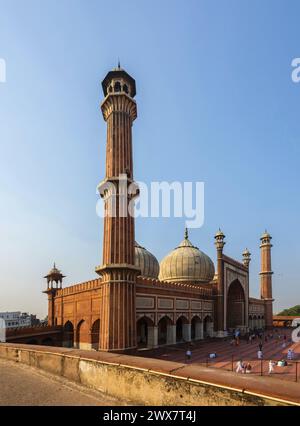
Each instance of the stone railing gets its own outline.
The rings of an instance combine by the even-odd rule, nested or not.
[[[147,278],[139,276],[137,280],[137,285],[143,285],[150,286],[155,288],[170,289],[174,289],[181,290],[186,292],[195,293],[199,296],[208,297],[212,297],[213,293],[213,289],[209,288],[201,287],[201,285],[192,284],[184,283],[177,283],[162,281],[155,279]]]
[[[0,348],[0,357],[9,360],[44,370],[55,375],[64,377],[70,380],[100,391],[111,396],[128,401],[134,404],[167,406],[174,405],[290,405],[300,405],[299,384],[290,382],[288,387],[280,386],[282,380],[273,378],[271,386],[262,382],[260,377],[252,377],[246,383],[242,378],[234,373],[206,368],[199,366],[195,369],[193,366],[169,361],[103,352],[94,352],[63,348],[1,343]]]
[[[67,287],[61,289],[57,289],[56,296],[65,296],[70,295],[76,293],[92,290],[100,287],[101,285],[101,278],[95,278],[97,279],[87,281],[82,283],[80,283]]]
[[[25,335],[37,335],[40,333],[50,332],[61,331],[61,327],[57,326],[39,325],[40,326],[25,327],[7,328],[6,331],[6,336],[7,338],[12,337],[16,337],[20,335],[24,336]]]

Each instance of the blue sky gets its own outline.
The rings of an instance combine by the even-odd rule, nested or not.
[[[96,186],[104,176],[105,152],[105,126],[99,107],[102,97],[101,82],[107,71],[116,66],[118,56],[122,65],[137,81],[138,118],[134,125],[135,179],[143,181],[205,181],[205,222],[202,228],[190,232],[191,241],[215,260],[213,236],[219,225],[227,236],[226,254],[239,259],[246,245],[252,253],[251,272],[251,296],[259,296],[259,237],[266,227],[273,237],[273,255],[275,310],[299,304],[298,239],[300,201],[299,184],[300,85],[291,81],[291,60],[300,56],[299,29],[300,4],[296,1],[256,0],[201,1],[197,0],[132,0],[111,2],[99,0],[32,1],[0,0],[0,57],[5,59],[7,67],[7,83],[0,83],[0,178],[1,184],[0,243],[0,310],[26,310],[44,316],[47,310],[46,296],[40,292],[46,288],[43,278],[55,260],[66,276],[65,285],[95,278],[94,268],[102,259],[102,222],[96,214]],[[149,249],[160,259],[178,244],[183,237],[184,219],[153,219],[137,219],[136,232],[138,242]]]

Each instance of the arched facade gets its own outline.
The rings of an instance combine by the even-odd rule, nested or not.
[[[68,347],[73,347],[74,345],[74,327],[71,321],[67,321],[64,326],[63,333],[63,346]]]
[[[245,297],[244,290],[239,280],[237,279],[231,283],[228,289],[227,296],[227,329],[244,328],[246,325],[246,302]]]
[[[92,349],[97,350],[99,349],[100,331],[100,319],[96,319],[98,320],[95,320],[92,326],[91,333],[91,343]]]
[[[203,332],[204,338],[211,337],[213,337],[214,333],[214,326],[212,317],[210,315],[206,315],[203,321]]]
[[[203,323],[198,315],[196,315],[192,318],[191,323],[191,340],[196,340],[203,339]]]
[[[91,349],[90,336],[90,332],[88,324],[86,320],[82,319],[78,324],[76,328],[76,346],[80,349]]]
[[[154,339],[153,341],[154,333],[154,324],[152,320],[148,317],[147,316],[143,316],[137,320],[137,343],[138,347],[142,348],[145,347],[153,347],[154,345]]]
[[[158,323],[158,345],[163,345],[171,343],[175,342],[174,341],[173,334],[174,330],[173,325],[173,321],[166,315],[160,319]]]
[[[188,319],[184,316],[182,315],[177,319],[176,324],[176,340],[177,344],[179,342],[189,341],[191,340],[189,334],[189,326]]]

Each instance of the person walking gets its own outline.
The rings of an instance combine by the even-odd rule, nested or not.
[[[274,368],[275,364],[271,359],[269,362],[269,370],[268,374],[272,374],[274,372]]]
[[[186,352],[186,362],[189,362],[191,360],[192,354],[191,350],[189,347]]]
[[[246,374],[250,374],[252,369],[252,367],[250,363],[248,362],[246,366]]]
[[[236,373],[242,372],[243,371],[243,367],[242,360],[239,360],[236,365]]]

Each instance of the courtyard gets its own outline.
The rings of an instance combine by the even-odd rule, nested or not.
[[[237,346],[230,338],[224,339],[208,339],[186,343],[182,343],[172,346],[166,346],[155,349],[140,349],[136,355],[144,357],[160,359],[183,363],[222,369],[235,372],[237,363],[240,359],[245,363],[250,363],[252,368],[250,375],[259,375],[268,376],[269,366],[269,360],[276,362],[285,359],[288,365],[283,367],[275,365],[273,374],[271,375],[281,379],[300,382],[300,342],[294,344],[291,340],[291,329],[278,329],[277,332],[269,332],[273,337],[267,337],[267,341],[265,341],[265,334],[261,340],[258,336],[250,342],[245,339],[241,338]],[[259,360],[257,355],[260,341],[262,342],[263,359]],[[289,349],[293,349],[294,355],[294,360],[287,360],[287,354]],[[189,348],[192,353],[191,360],[186,360],[186,352]],[[210,359],[209,355],[216,352],[216,358]]]

